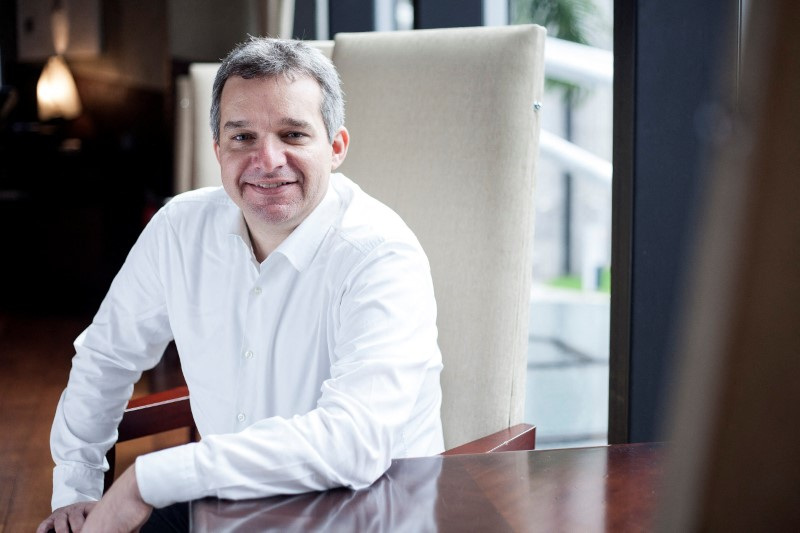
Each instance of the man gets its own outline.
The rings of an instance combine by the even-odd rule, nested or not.
[[[202,189],[177,196],[156,214],[137,241],[90,327],[78,337],[70,380],[57,409],[50,442],[55,462],[53,513],[38,530],[80,528],[86,518],[84,531],[132,531],[145,522],[153,509],[207,496],[238,499],[321,490],[339,486],[364,488],[383,475],[392,458],[436,454],[443,450],[439,411],[441,358],[436,341],[436,313],[429,264],[416,239],[399,217],[340,174],[331,174],[345,159],[349,142],[339,78],[332,64],[318,51],[299,41],[253,39],[237,47],[223,62],[214,83],[211,114],[214,148],[221,170],[223,188]],[[201,441],[139,457],[100,500],[105,454],[116,438],[116,428],[135,381],[157,362],[173,337],[178,348]]]

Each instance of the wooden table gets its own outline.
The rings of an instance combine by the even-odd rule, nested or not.
[[[209,499],[191,502],[192,531],[403,531],[412,532],[435,531],[475,531],[496,533],[503,531],[650,531],[662,469],[663,445],[641,444],[603,447],[422,458],[395,460],[386,474],[368,489],[357,491],[338,489],[326,492],[234,502]]]

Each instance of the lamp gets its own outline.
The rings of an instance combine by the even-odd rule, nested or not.
[[[53,118],[61,118],[70,119],[78,117],[82,110],[81,104],[74,79],[62,55],[56,55],[49,58],[41,74],[37,84],[37,91],[38,113],[40,120],[47,120]]]
[[[38,114],[41,121],[55,118],[73,119],[80,115],[82,108],[74,79],[63,56],[69,40],[69,24],[66,11],[60,1],[55,1],[51,15],[52,34],[56,54],[48,59],[37,83],[37,92]]]

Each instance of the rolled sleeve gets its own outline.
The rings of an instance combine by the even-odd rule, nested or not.
[[[154,507],[160,508],[177,502],[193,500],[209,495],[203,491],[201,481],[198,476],[195,464],[195,449],[198,443],[191,443],[185,445],[174,447],[140,456],[136,460],[136,466],[135,471],[139,490],[143,500]]]

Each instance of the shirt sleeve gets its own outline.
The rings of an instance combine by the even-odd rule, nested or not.
[[[67,386],[58,404],[51,432],[51,450],[54,463],[52,509],[80,501],[97,500],[102,496],[104,472],[109,468],[104,456],[117,439],[117,428],[128,400],[143,370],[151,368],[158,362],[171,336],[163,295],[157,272],[158,253],[164,227],[163,217],[157,214],[141,235],[112,284],[92,323],[75,341],[75,353]]]
[[[405,456],[407,438],[429,440],[429,453],[439,453],[443,447],[439,412],[441,397],[439,378],[441,359],[437,344],[436,311],[429,265],[422,250],[411,244],[381,245],[366,256],[344,283],[338,306],[330,378],[324,382],[316,408],[306,414],[287,418],[274,417],[260,420],[239,433],[204,436],[202,441],[138,457],[136,464],[137,479],[143,499],[156,507],[209,496],[230,499],[243,499],[321,490],[342,486],[357,489],[370,485],[387,470],[395,456]]]

